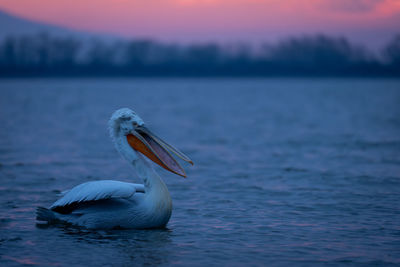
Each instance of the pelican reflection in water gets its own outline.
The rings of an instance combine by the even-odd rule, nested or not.
[[[168,151],[170,151],[185,161],[193,164],[191,160],[181,152],[155,135],[145,127],[143,120],[133,111],[127,108],[123,108],[114,112],[109,121],[109,127],[110,135],[118,152],[135,168],[139,177],[143,180],[143,184],[137,184],[110,180],[94,181],[84,183],[64,192],[61,198],[51,205],[49,209],[37,207],[37,220],[52,223],[62,222],[93,229],[111,229],[116,228],[133,229],[164,228],[170,219],[172,208],[172,201],[168,190],[165,184],[144,156],[166,169],[178,175],[186,177],[184,170]]]

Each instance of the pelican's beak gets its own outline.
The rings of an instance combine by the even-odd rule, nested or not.
[[[165,169],[183,177],[187,177],[183,169],[180,165],[171,155],[167,150],[167,149],[171,151],[176,155],[185,161],[193,165],[193,162],[185,155],[177,149],[167,143],[160,138],[155,135],[149,130],[144,126],[138,126],[132,133],[127,135],[127,140],[130,146],[135,150],[140,152],[151,160],[159,165]]]

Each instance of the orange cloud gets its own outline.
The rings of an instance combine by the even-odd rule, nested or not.
[[[82,30],[113,33],[131,37],[140,36],[171,40],[240,39],[261,39],[276,35],[295,34],[309,32],[332,32],[336,33],[361,30],[365,31],[384,27],[394,29],[396,24],[400,26],[400,0],[394,0],[224,0],[82,0],[78,1],[64,0],[0,0],[0,7],[15,14],[29,18]]]

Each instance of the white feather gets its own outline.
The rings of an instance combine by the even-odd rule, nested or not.
[[[49,208],[53,209],[57,207],[65,206],[75,202],[93,201],[97,200],[113,198],[129,198],[138,191],[143,192],[145,187],[142,185],[110,180],[103,180],[101,181],[93,181],[84,183],[77,186],[66,192],[61,199],[58,200]]]

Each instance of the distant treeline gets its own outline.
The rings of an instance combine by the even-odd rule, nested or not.
[[[400,77],[400,35],[395,37],[378,53],[373,53],[364,47],[352,44],[343,38],[334,38],[323,35],[307,36],[286,39],[274,45],[266,44],[256,48],[248,45],[224,45],[210,44],[182,45],[168,44],[144,40],[139,40],[107,42],[96,40],[89,42],[84,42],[77,39],[56,37],[45,34],[38,34],[33,36],[13,37],[11,36],[0,41],[0,77],[29,76],[186,76],[202,76],[206,77],[219,76],[359,76],[372,77],[385,76]]]

